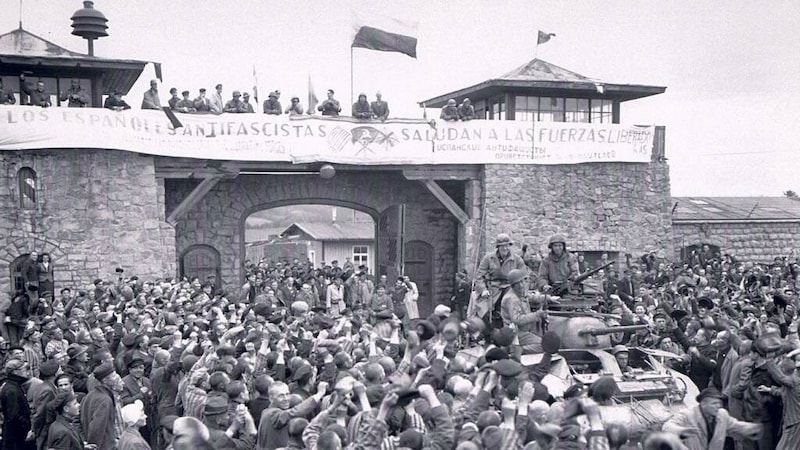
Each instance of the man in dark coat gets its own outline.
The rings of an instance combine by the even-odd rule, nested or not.
[[[62,391],[50,403],[48,407],[53,409],[56,416],[55,420],[49,427],[46,448],[50,449],[67,450],[84,450],[83,441],[78,430],[78,426],[75,422],[79,415],[79,406],[74,394],[67,391]]]
[[[31,412],[22,386],[30,377],[30,371],[27,363],[19,359],[9,359],[5,365],[6,379],[0,390],[0,411],[3,415],[2,434],[3,438],[0,444],[0,450],[34,450],[34,440],[26,440],[31,430]]]
[[[43,382],[38,385],[33,397],[32,429],[36,437],[37,449],[43,450],[46,448],[48,426],[52,419],[49,417],[50,413],[46,405],[56,397],[57,390],[54,382],[60,368],[59,364],[54,360],[48,360],[40,365],[40,378]]]
[[[106,362],[96,368],[93,374],[98,383],[91,389],[81,404],[81,423],[85,442],[96,445],[98,450],[112,450],[115,446],[118,437],[115,425],[117,415],[116,410],[114,393],[122,392],[123,386],[121,377],[115,372],[112,364]]]

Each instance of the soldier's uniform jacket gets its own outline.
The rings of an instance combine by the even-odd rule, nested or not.
[[[546,285],[553,285],[566,282],[579,276],[578,263],[577,258],[572,254],[565,251],[559,259],[551,251],[542,261],[539,268],[537,287],[541,288]]]
[[[526,266],[521,257],[512,253],[506,258],[501,261],[496,250],[486,255],[480,263],[476,277],[476,287],[478,294],[491,287],[499,287],[500,284],[506,281],[508,273],[513,269],[527,270]]]

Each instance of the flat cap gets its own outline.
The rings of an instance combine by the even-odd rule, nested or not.
[[[39,369],[41,377],[47,377],[47,378],[55,376],[60,368],[60,366],[58,362],[54,360],[48,360],[41,364]]]
[[[508,359],[497,361],[492,365],[494,369],[500,376],[512,378],[518,376],[523,372],[523,368],[518,362]]]
[[[206,415],[213,415],[225,413],[228,411],[228,401],[224,397],[215,395],[213,396],[209,396],[206,402],[205,409],[204,411]]]

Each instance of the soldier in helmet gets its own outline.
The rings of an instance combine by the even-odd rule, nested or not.
[[[550,251],[540,264],[537,283],[537,287],[544,292],[549,291],[552,287],[562,285],[571,281],[579,276],[578,262],[576,257],[567,251],[566,246],[566,238],[560,234],[555,234],[549,240],[548,247]]]
[[[513,270],[518,269],[527,273],[526,265],[520,256],[513,254],[510,247],[514,244],[509,235],[502,233],[497,236],[495,247],[495,251],[489,253],[481,260],[475,277],[476,283],[475,290],[480,297],[470,309],[471,314],[483,318],[488,324],[494,320],[498,326],[500,322],[499,314],[494,314],[495,310],[499,308],[500,295],[504,285],[507,287],[509,273]],[[492,314],[487,315],[492,310]]]
[[[504,326],[515,330],[522,354],[543,353],[541,337],[544,331],[544,324],[548,314],[544,311],[531,312],[531,307],[526,298],[528,286],[527,279],[527,269],[515,269],[510,271],[507,277],[507,284],[510,289],[506,290],[502,296],[501,303],[501,317]]]

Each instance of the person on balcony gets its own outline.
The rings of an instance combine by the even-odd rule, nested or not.
[[[227,102],[224,107],[223,111],[226,113],[246,113],[244,103],[241,99],[241,95],[240,91],[233,91],[232,95],[232,99]]]
[[[382,100],[382,96],[381,92],[377,92],[375,101],[371,103],[371,108],[375,118],[379,120],[384,121],[388,118],[389,112],[389,107],[388,102]]]
[[[90,102],[90,97],[88,93],[81,88],[79,80],[76,79],[72,79],[70,88],[66,91],[61,93],[60,98],[61,101],[68,101],[68,107],[88,107]]]
[[[14,104],[16,103],[16,99],[11,91],[5,88],[1,76],[0,78],[0,105]]]
[[[327,92],[327,99],[318,107],[318,111],[322,113],[323,116],[338,116],[341,111],[341,107],[339,101],[334,98],[334,92],[331,88]]]
[[[289,116],[294,116],[303,115],[304,111],[303,107],[300,103],[299,97],[292,97],[290,105],[286,108],[285,113],[291,115]]]
[[[168,101],[169,108],[174,111],[176,111],[176,109],[178,102],[182,99],[178,96],[178,92],[177,88],[173,87],[172,87],[169,92],[170,93],[170,97]]]
[[[183,98],[176,104],[175,110],[179,112],[188,113],[193,113],[197,111],[194,105],[196,103],[191,99],[189,98],[190,94],[189,90],[184,90],[181,94]]]
[[[279,100],[280,92],[276,90],[269,93],[268,99],[264,101],[263,106],[263,110],[264,114],[273,115],[279,115],[282,113],[282,109],[281,104]]]
[[[247,113],[255,113],[253,105],[249,102],[250,97],[249,93],[245,92],[243,95],[243,100],[244,112]]]
[[[44,107],[48,107],[52,106],[50,98],[50,94],[45,91],[45,85],[43,81],[38,81],[36,89],[29,94],[30,96],[29,105],[36,106]]]
[[[124,101],[121,97],[122,93],[116,91],[112,91],[105,101],[103,107],[107,109],[111,109],[117,111],[131,109],[131,106]]]
[[[209,98],[209,111],[215,114],[222,114],[224,107],[222,96],[223,85],[218,83],[215,87],[215,91]],[[200,108],[197,109],[200,110]]]
[[[440,118],[446,121],[459,121],[459,114],[457,105],[455,99],[449,99],[445,107],[443,107],[441,111]]]
[[[193,100],[193,105],[196,111],[200,113],[205,113],[210,112],[211,108],[211,104],[210,100],[206,96],[206,89],[202,87],[199,91],[199,96]]]
[[[161,106],[160,99],[158,93],[158,84],[157,80],[151,80],[150,85],[150,89],[144,93],[141,109],[145,109],[160,110]]]
[[[461,121],[467,121],[475,119],[475,113],[474,108],[469,98],[465,98],[462,102],[458,107],[458,116]]]
[[[369,102],[368,102],[366,94],[360,93],[357,102],[354,103],[352,107],[352,116],[357,119],[366,120],[371,120],[374,116],[374,115]]]

